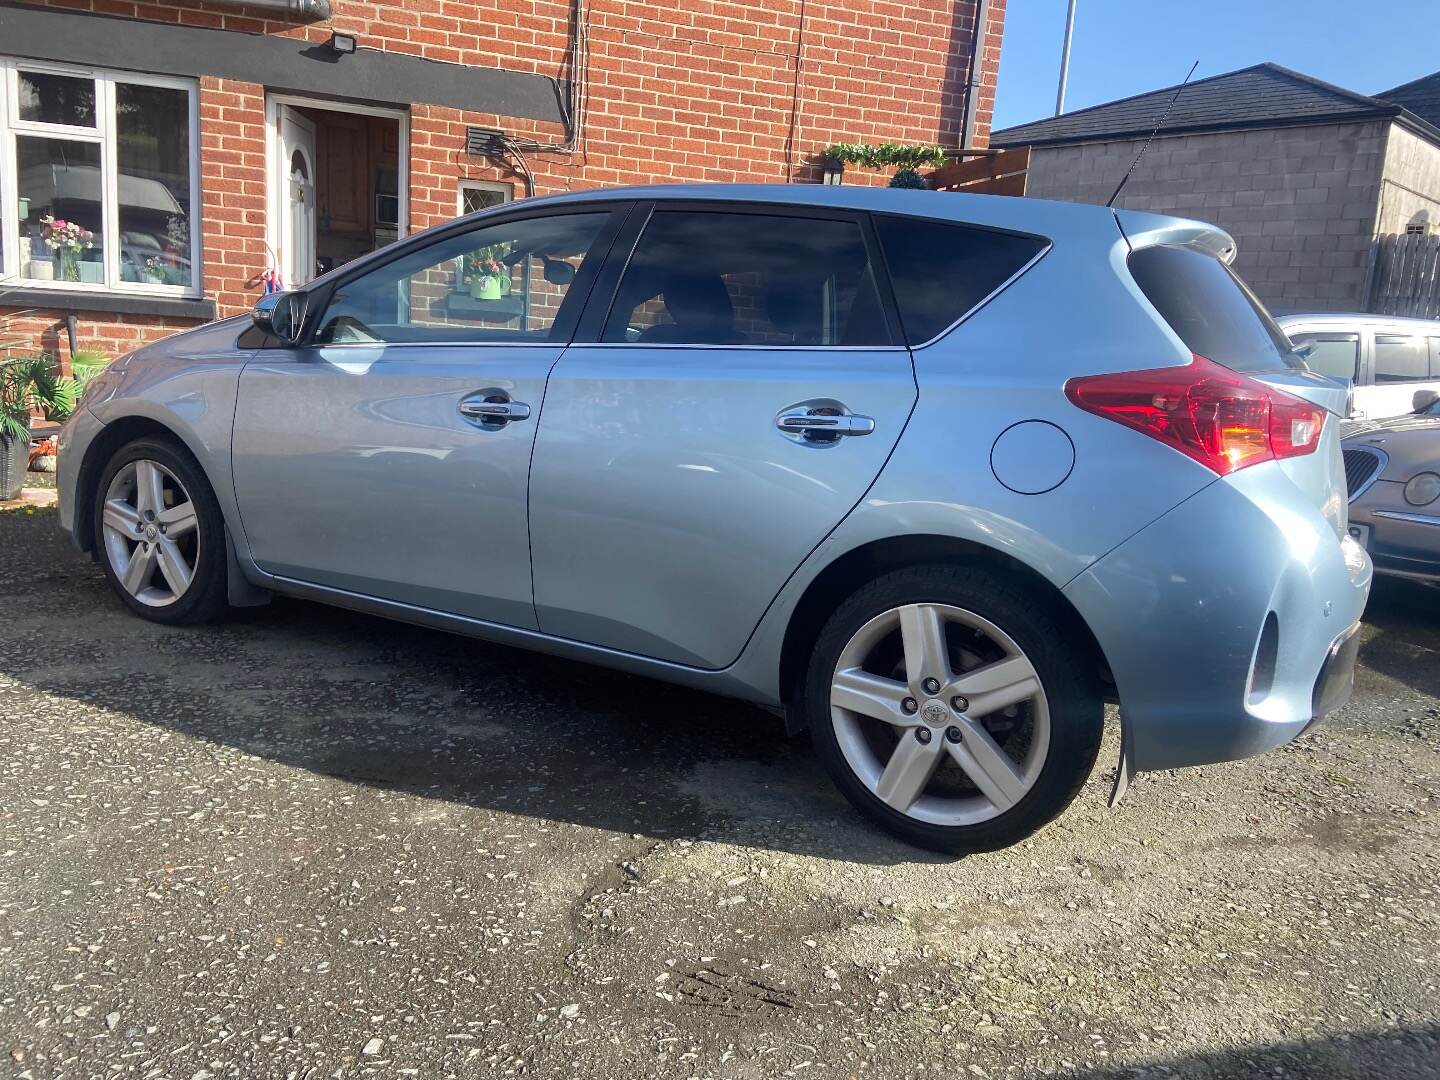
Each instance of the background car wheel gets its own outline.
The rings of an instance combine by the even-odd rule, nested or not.
[[[807,675],[805,707],[817,751],[839,788],[864,815],[913,845],[954,854],[993,850],[1014,844],[1056,817],[1071,802],[1093,766],[1103,729],[1103,705],[1092,663],[1042,601],[990,569],[937,563],[888,573],[860,589],[841,605],[820,633]]]
[[[189,624],[213,619],[228,611],[223,518],[213,491],[194,459],[182,447],[164,440],[144,439],[128,443],[111,458],[100,476],[94,510],[94,550],[108,580],[127,607],[149,620],[167,624]]]

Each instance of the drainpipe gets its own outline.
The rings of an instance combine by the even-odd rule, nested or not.
[[[966,102],[960,150],[965,151],[972,149],[977,120],[979,96],[982,80],[985,43],[988,37],[988,20],[991,4],[990,0],[979,0],[977,12],[977,25],[966,94]]]

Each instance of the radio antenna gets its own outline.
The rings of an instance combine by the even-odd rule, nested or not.
[[[1198,67],[1197,59],[1169,102],[1156,125],[1140,149],[1131,165],[1106,203],[1105,207],[1111,207],[1120,194],[1135,169],[1151,143],[1163,126],[1180,95]]]

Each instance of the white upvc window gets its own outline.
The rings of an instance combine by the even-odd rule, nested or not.
[[[463,216],[513,200],[513,185],[506,183],[461,180],[459,184],[458,212]]]
[[[197,82],[190,80],[0,58],[0,274],[7,292],[27,287],[136,295],[197,296],[201,292]]]

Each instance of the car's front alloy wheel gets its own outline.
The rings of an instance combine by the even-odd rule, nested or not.
[[[821,635],[812,664],[807,706],[817,748],[843,792],[868,816],[914,844],[951,852],[986,850],[1017,842],[1061,811],[1089,773],[1098,745],[1103,714],[1091,667],[1075,649],[1065,628],[1034,599],[986,569],[938,565],[894,572],[860,590],[838,610]]]
[[[168,607],[184,596],[193,582],[198,546],[196,508],[180,480],[160,462],[142,458],[125,463],[113,476],[105,493],[102,518],[105,555],[121,587],[137,602],[151,607]]]
[[[223,517],[211,486],[193,457],[182,447],[166,438],[140,439],[119,449],[104,467],[96,489],[93,515],[95,550],[106,576],[126,607],[150,620],[171,624],[192,623],[212,618],[228,610]]]

